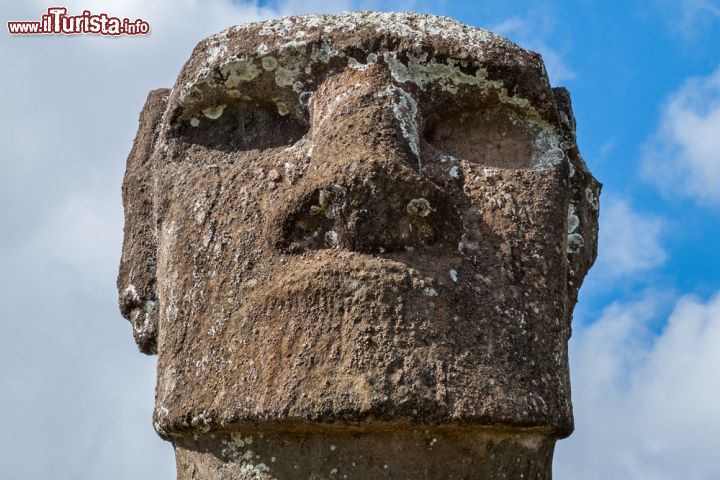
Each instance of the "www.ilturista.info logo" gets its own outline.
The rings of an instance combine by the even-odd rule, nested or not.
[[[112,17],[105,13],[93,14],[87,10],[83,11],[81,15],[71,16],[67,15],[67,7],[52,7],[47,9],[47,14],[42,15],[40,21],[7,21],[8,32],[12,35],[36,35],[59,34],[69,35],[84,34],[92,34],[113,36],[128,35],[147,35],[150,31],[149,23],[141,19],[131,20],[127,18]]]

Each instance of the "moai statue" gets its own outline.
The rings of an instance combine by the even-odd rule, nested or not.
[[[540,56],[486,31],[438,17],[412,14],[361,13],[294,17],[233,27],[198,44],[172,88],[149,93],[124,180],[125,238],[118,282],[122,314],[130,320],[141,352],[158,355],[154,428],[174,445],[179,479],[550,479],[554,442],[573,431],[567,349],[572,313],[580,285],[596,255],[599,185],[586,168],[576,146],[574,121],[567,90],[550,86]]]

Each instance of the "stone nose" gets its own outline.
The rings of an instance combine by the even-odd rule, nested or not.
[[[360,72],[351,70],[330,78],[317,89],[310,103],[310,134],[313,144],[313,158],[326,169],[344,170],[351,173],[362,165],[370,162],[387,169],[397,168],[404,165],[419,170],[419,135],[420,113],[416,102],[411,95],[395,85],[387,70],[380,65],[374,65]]]
[[[311,104],[310,116],[313,147],[311,164],[302,180],[293,190],[289,201],[268,224],[269,236],[277,249],[295,252],[319,249],[336,248],[368,253],[387,253],[440,245],[455,249],[460,237],[461,223],[449,192],[432,182],[420,171],[417,144],[417,107],[411,97],[383,77],[372,72],[359,72],[332,79],[321,87]]]

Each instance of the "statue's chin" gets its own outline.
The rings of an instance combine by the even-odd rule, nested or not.
[[[481,287],[454,279],[440,258],[435,263],[435,272],[422,271],[398,260],[348,252],[324,251],[302,256],[289,256],[266,272],[269,280],[252,282],[239,307],[222,323],[197,329],[205,335],[186,344],[175,356],[161,350],[155,428],[165,437],[193,430],[216,430],[244,425],[295,424],[306,420],[320,424],[360,425],[367,421],[430,425],[445,423],[474,425],[478,428],[501,424],[508,428],[538,428],[562,437],[571,431],[571,414],[562,407],[570,404],[552,393],[559,391],[555,382],[563,375],[536,375],[531,362],[518,361],[524,345],[509,343],[504,336],[521,336],[497,326],[494,310],[482,310],[483,300],[492,293],[484,281]],[[207,316],[220,319],[219,312]],[[560,406],[548,402],[559,400]]]

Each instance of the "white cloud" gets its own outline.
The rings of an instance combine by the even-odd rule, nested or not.
[[[524,47],[538,52],[542,55],[549,77],[553,85],[561,84],[575,78],[576,74],[565,62],[558,50],[548,45],[546,39],[554,29],[554,22],[553,17],[549,12],[541,11],[533,11],[525,17],[512,17],[490,28],[493,32],[507,37]]]
[[[720,478],[720,458],[717,454],[717,436],[720,429],[719,401],[720,397],[720,377],[717,373],[720,360],[720,292],[705,302],[692,296],[681,297],[660,334],[655,335],[658,305],[668,300],[661,295],[647,294],[637,302],[626,304],[616,303],[606,308],[598,321],[587,327],[576,329],[571,344],[571,365],[576,431],[570,438],[558,444],[554,468],[557,479],[605,480],[609,478],[667,480],[682,478],[709,480]]]
[[[720,67],[715,72],[706,77],[692,78],[686,81],[682,87],[670,97],[663,109],[661,121],[657,131],[645,146],[642,162],[643,174],[656,183],[661,190],[668,194],[678,194],[709,206],[720,207]]]
[[[670,24],[676,30],[686,39],[697,40],[706,29],[716,23],[720,22],[720,1],[716,0],[656,0],[656,2],[665,14]]]
[[[647,271],[662,265],[668,256],[660,243],[660,238],[663,231],[663,223],[660,218],[635,211],[627,200],[612,196],[602,200],[600,219],[598,257],[597,262],[592,271],[593,278],[603,281],[636,274]]]

